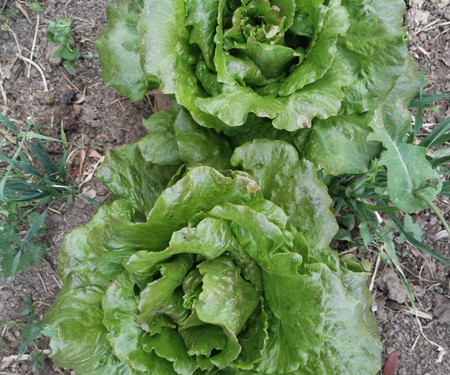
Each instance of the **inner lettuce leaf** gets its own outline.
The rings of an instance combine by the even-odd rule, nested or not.
[[[367,275],[361,270],[346,265],[328,245],[336,229],[324,186],[318,181],[311,163],[303,164],[294,147],[287,142],[259,139],[236,148],[227,165],[241,166],[245,170],[199,166],[190,153],[179,152],[174,176],[162,190],[157,176],[160,170],[146,168],[161,160],[164,150],[158,150],[152,136],[158,139],[163,128],[172,133],[173,147],[183,143],[177,139],[177,121],[188,121],[197,139],[208,139],[208,129],[194,125],[186,111],[164,112],[149,122],[149,135],[136,144],[125,146],[108,154],[99,176],[119,198],[111,204],[101,207],[89,223],[68,233],[61,251],[59,273],[64,286],[44,319],[56,332],[51,339],[52,356],[56,365],[73,369],[78,374],[102,375],[119,374],[183,375],[226,374],[375,374],[380,366],[380,346],[374,317],[370,311],[372,299],[365,285]],[[280,168],[281,156],[291,168]],[[182,139],[187,135],[188,127],[183,126]],[[218,150],[228,149],[219,140]],[[122,168],[120,178],[111,178]],[[128,158],[128,172],[122,158]],[[119,188],[127,183],[128,189]]]

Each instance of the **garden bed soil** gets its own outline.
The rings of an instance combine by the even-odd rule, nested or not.
[[[147,133],[141,121],[154,111],[168,106],[166,99],[158,92],[150,92],[144,100],[134,104],[103,84],[97,53],[92,44],[104,26],[107,0],[91,0],[45,1],[43,13],[32,12],[25,1],[9,0],[7,7],[21,6],[29,19],[22,13],[15,14],[9,24],[3,24],[0,33],[0,67],[3,79],[0,95],[0,110],[20,128],[25,126],[28,117],[34,114],[35,121],[45,129],[44,134],[60,138],[60,125],[62,120],[68,141],[89,146],[83,176],[77,176],[79,184],[90,176],[107,151],[139,139]],[[381,263],[374,275],[375,256],[370,277],[374,279],[372,292],[375,298],[373,308],[378,318],[384,361],[392,351],[398,352],[398,375],[439,375],[450,374],[450,353],[438,352],[438,346],[448,351],[450,347],[450,284],[449,269],[408,243],[398,245],[397,252],[415,296],[416,304],[423,316],[419,319],[421,328],[407,303],[401,286],[391,266]],[[64,237],[72,228],[85,224],[95,212],[93,205],[77,198],[69,207],[62,202],[47,218],[45,243],[47,248],[44,260],[37,266],[32,267],[0,285],[0,320],[10,322],[21,318],[19,313],[27,307],[22,297],[29,297],[42,318],[58,293],[61,284],[57,274],[58,255]],[[428,84],[426,91],[437,93],[450,93],[450,0],[409,0],[405,22],[408,28],[410,52],[425,71]],[[77,47],[85,57],[77,61],[72,71],[64,70],[59,59],[52,57],[56,47],[48,43],[45,37],[49,23],[56,18],[69,18],[73,20],[72,31]],[[21,332],[15,328],[0,329],[0,374],[31,374],[31,366],[25,355],[20,361],[16,360]],[[444,257],[450,258],[450,239],[439,235],[443,229],[434,212],[426,211],[413,216],[414,221],[420,223],[424,232],[423,241]],[[82,184],[81,191],[103,204],[109,199],[109,192],[95,177]],[[438,104],[441,116],[428,109],[425,118],[425,132],[429,131],[442,118],[450,116],[450,100]],[[40,73],[32,66],[28,77],[29,65],[15,55],[20,49],[24,57],[34,53],[33,59],[43,70],[48,88],[46,93]],[[41,375],[70,374],[69,370],[55,368],[48,357],[38,371]],[[438,204],[446,219],[450,222],[450,202],[442,197]],[[38,341],[37,347],[48,354],[48,340]],[[57,160],[62,150],[52,145],[51,153]],[[66,104],[68,96],[73,96],[75,103]],[[33,42],[36,30],[35,47]]]

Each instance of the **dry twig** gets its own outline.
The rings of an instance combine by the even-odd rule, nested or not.
[[[39,72],[41,75],[44,87],[44,92],[48,92],[47,82],[43,71],[41,67],[38,64],[31,60],[23,56],[18,53],[16,53],[16,56],[21,59],[29,63],[35,67]]]
[[[30,60],[33,60],[34,52],[36,44],[37,37],[40,20],[39,14],[38,16],[37,14],[36,26],[33,40],[30,55]],[[31,68],[31,64],[30,63],[28,67],[27,78],[31,77],[30,76]]]
[[[7,98],[6,93],[4,89],[3,84],[5,76],[4,76],[1,64],[1,60],[0,62],[0,89],[5,106],[4,110],[2,111],[5,116],[6,114],[6,108],[8,104],[7,102]]]

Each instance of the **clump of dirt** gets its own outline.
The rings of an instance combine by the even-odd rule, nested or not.
[[[33,114],[43,133],[57,138],[61,136],[61,122],[68,141],[84,146],[87,151],[86,167],[83,173],[74,176],[81,184],[91,173],[108,149],[136,141],[146,134],[141,119],[149,116],[163,98],[152,92],[142,101],[135,104],[103,85],[97,52],[92,45],[104,25],[108,0],[74,0],[64,1],[46,0],[42,14],[32,12],[25,2],[21,3],[29,19],[22,13],[16,14],[8,25],[3,25],[0,31],[0,63],[1,77],[0,108],[19,128],[25,128],[27,118]],[[420,316],[417,320],[407,302],[401,285],[390,265],[379,264],[377,272],[372,271],[374,302],[373,308],[379,323],[384,359],[393,351],[397,351],[399,359],[397,374],[450,375],[450,354],[444,355],[437,347],[450,348],[449,326],[450,322],[449,270],[441,263],[407,243],[397,245],[397,252],[415,297]],[[60,289],[60,283],[57,273],[58,255],[64,236],[74,227],[85,224],[96,211],[92,204],[78,198],[69,206],[62,201],[48,217],[46,240],[48,247],[42,263],[23,272],[13,279],[5,281],[0,287],[0,320],[7,321],[18,319],[21,311],[26,308],[23,296],[30,297],[42,318]],[[408,0],[405,21],[409,31],[411,53],[426,72],[427,92],[450,93],[450,0]],[[86,57],[77,61],[73,71],[66,71],[53,53],[57,47],[48,43],[45,37],[49,22],[56,18],[69,18],[73,20],[72,32],[79,50]],[[20,332],[15,327],[0,331],[0,342],[3,346],[0,368],[10,374],[31,374],[31,365],[27,360],[15,361],[11,359],[18,351]],[[450,239],[442,235],[443,228],[432,212],[426,211],[412,217],[424,230],[423,241],[444,257],[450,258]],[[95,177],[83,184],[81,191],[104,204],[110,196],[105,188]],[[426,114],[424,132],[429,131],[444,117],[450,116],[450,100],[438,103],[439,112],[429,110]],[[52,361],[47,358],[37,374],[70,374],[70,371],[53,367]],[[16,55],[29,56],[32,50],[35,62],[42,68],[49,91],[43,91],[44,83],[40,73]],[[446,219],[450,220],[450,202],[442,198],[438,204]],[[52,145],[51,154],[56,159],[61,157],[61,147]],[[41,350],[48,350],[48,342],[44,340],[38,344]],[[37,29],[35,47],[32,40]],[[12,7],[16,4],[9,1],[7,6]]]

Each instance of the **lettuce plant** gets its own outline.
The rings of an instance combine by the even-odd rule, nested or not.
[[[98,175],[119,199],[101,208],[89,223],[71,232],[66,238],[60,256],[59,273],[63,283],[61,291],[46,316],[46,321],[56,332],[51,341],[52,357],[57,365],[74,369],[79,374],[152,374],[156,375],[245,374],[375,374],[380,367],[380,348],[375,320],[370,311],[372,299],[365,285],[367,276],[353,259],[339,257],[328,246],[336,228],[325,186],[318,181],[311,163],[302,161],[292,144],[279,140],[257,139],[230,151],[227,139],[208,129],[197,127],[186,111],[157,113],[147,120],[149,135],[136,144],[126,145],[108,155]],[[203,160],[212,154],[216,155],[212,165],[201,165]],[[197,148],[187,147],[194,139]]]
[[[401,98],[407,106],[418,90],[416,68],[407,54],[406,33],[402,25],[405,5],[403,0],[170,0],[119,0],[108,7],[108,25],[102,32],[97,42],[105,82],[133,100],[140,100],[151,85],[176,98],[177,102],[188,110],[196,122],[230,135],[248,133],[255,138],[266,136],[268,131],[278,138],[286,131],[302,156],[323,168],[326,174],[363,173],[368,169],[371,159],[380,154],[380,143],[367,138],[382,119],[374,113],[385,102],[395,103]]]

